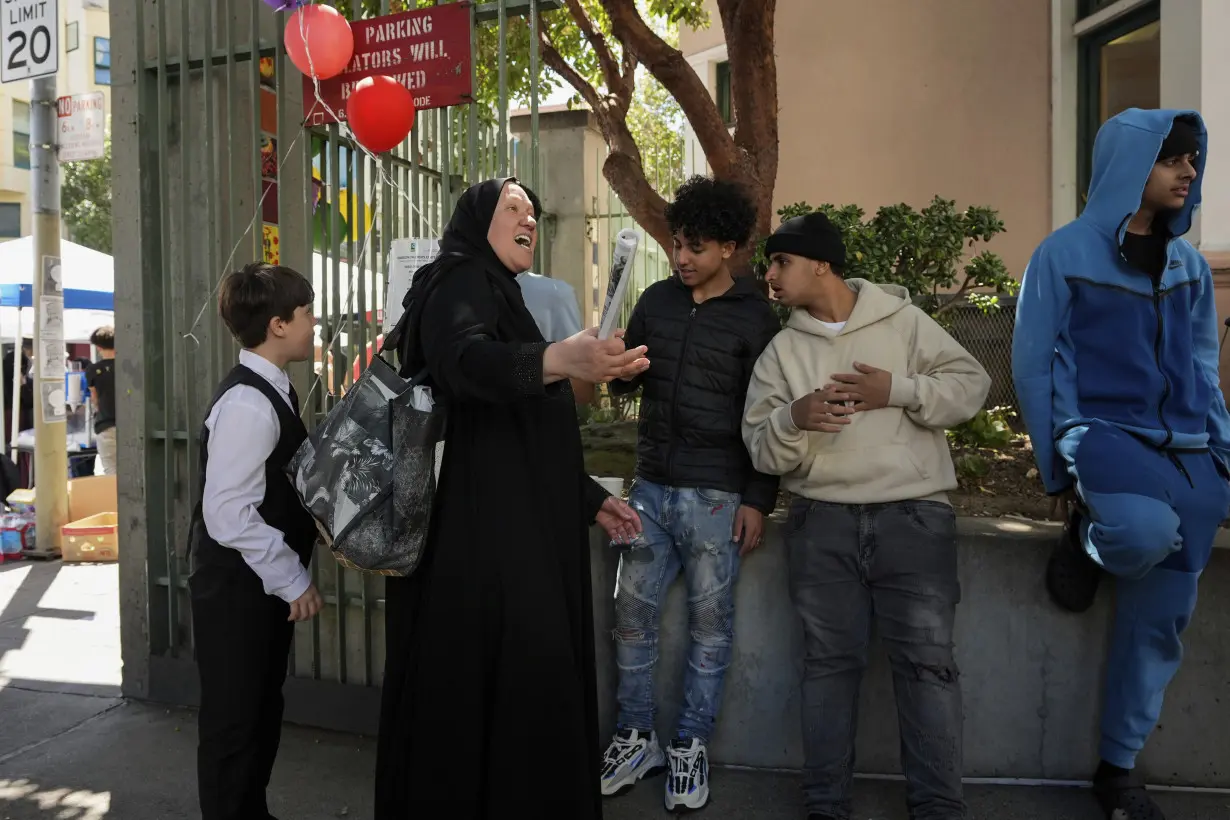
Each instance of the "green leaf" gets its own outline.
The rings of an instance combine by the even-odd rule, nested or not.
[[[869,220],[857,205],[838,206],[827,203],[815,208],[801,201],[781,208],[778,213],[783,221],[816,210],[824,212],[843,235],[847,252],[847,276],[867,279],[874,282],[900,285],[908,289],[920,307],[938,317],[946,301],[941,292],[960,289],[972,304],[985,311],[1000,309],[999,294],[1014,295],[1019,289],[1019,282],[1012,277],[1000,256],[984,248],[961,266],[975,243],[986,242],[1005,230],[997,211],[987,206],[974,206],[958,213],[954,201],[937,196],[921,212],[904,203],[882,206]],[[767,267],[762,241],[754,260],[762,272]]]
[[[62,219],[68,230],[69,239],[76,243],[107,254],[112,254],[111,175],[111,141],[109,137],[105,141],[105,153],[102,159],[66,163],[62,165],[61,203]]]

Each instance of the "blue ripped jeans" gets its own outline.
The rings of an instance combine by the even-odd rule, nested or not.
[[[682,569],[686,585],[690,646],[684,684],[684,701],[677,727],[678,735],[708,743],[716,720],[733,643],[733,593],[739,566],[738,545],[733,538],[734,521],[742,500],[738,494],[708,489],[664,487],[638,478],[631,489],[629,502],[641,516],[644,536],[621,554],[615,603],[616,659],[619,671],[618,698],[620,727],[649,731],[655,727],[653,672],[658,658],[659,618],[665,592]]]

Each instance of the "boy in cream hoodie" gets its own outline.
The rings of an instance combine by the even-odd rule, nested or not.
[[[984,369],[932,319],[911,303],[904,288],[841,277],[846,254],[840,234],[821,212],[787,220],[766,243],[771,266],[766,278],[777,299],[793,309],[786,327],[758,359],[747,391],[743,436],[757,471],[783,476],[782,486],[794,495],[786,528],[791,595],[804,627],[803,727],[805,760],[804,791],[810,820],[849,819],[857,706],[874,613],[892,664],[911,817],[921,820],[953,820],[967,816],[962,794],[962,703],[952,645],[954,615],[959,596],[955,518],[945,493],[958,486],[944,431],[974,416],[983,405],[991,383]]]

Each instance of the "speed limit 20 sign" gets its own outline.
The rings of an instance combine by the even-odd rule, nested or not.
[[[0,82],[6,83],[57,74],[58,69],[59,47],[58,0],[0,0]]]

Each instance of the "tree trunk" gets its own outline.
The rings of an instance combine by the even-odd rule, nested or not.
[[[633,218],[662,248],[669,258],[673,244],[671,234],[664,213],[666,202],[647,181],[641,164],[622,152],[611,151],[603,165],[603,175]]]
[[[715,177],[742,185],[757,207],[758,219],[751,246],[738,252],[731,262],[736,275],[751,275],[750,259],[760,238],[773,231],[773,196],[778,166],[778,98],[774,45],[775,0],[717,0],[731,67],[732,99],[736,116],[735,134],[731,136],[709,91],[680,52],[658,37],[640,16],[632,0],[600,0],[610,19],[613,33],[676,99],[693,129]],[[636,219],[653,232],[629,204],[610,172],[606,175]],[[632,172],[621,164],[617,167],[620,174]]]
[[[613,34],[629,52],[656,77],[678,102],[716,176],[723,177],[729,174],[736,159],[735,144],[708,90],[679,50],[672,47],[654,32],[641,17],[634,0],[600,0],[610,19]],[[770,3],[776,0],[755,0]]]
[[[608,112],[598,117],[609,148],[608,155],[603,165],[603,174],[631,216],[664,250],[669,256],[673,245],[669,228],[664,214],[666,201],[647,180],[640,150],[627,127],[625,119]]]
[[[716,0],[731,65],[732,100],[736,114],[736,130],[731,135],[709,91],[681,53],[656,34],[641,16],[635,0],[599,0],[609,19],[613,36],[622,46],[625,64],[616,67],[613,56],[578,0],[565,0],[566,6],[599,59],[609,93],[602,95],[563,59],[541,27],[543,61],[581,94],[597,118],[610,152],[603,166],[603,175],[637,223],[669,253],[673,244],[664,213],[666,202],[647,180],[640,151],[627,126],[627,113],[633,93],[635,64],[643,64],[680,104],[715,178],[740,183],[756,205],[758,218],[750,247],[739,250],[731,262],[736,276],[753,273],[749,262],[759,240],[772,231],[774,220],[772,205],[778,167],[778,96],[774,46],[775,0]]]
[[[758,217],[753,243],[772,232],[774,223],[773,200],[779,160],[778,95],[774,48],[775,0],[717,0],[731,66],[731,97],[736,123],[734,138],[739,170],[733,177],[744,184],[755,201]],[[742,275],[750,274],[751,247],[740,259]]]

